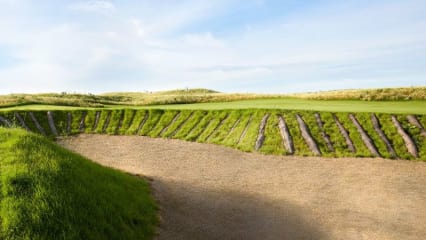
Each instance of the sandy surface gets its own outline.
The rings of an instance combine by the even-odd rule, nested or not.
[[[269,156],[253,153],[246,153],[220,146],[179,141],[132,136],[81,135],[58,141],[60,144],[85,156],[100,164],[151,177],[155,197],[159,202],[162,221],[157,239],[291,239],[420,239],[426,239],[426,163],[378,159],[334,159]]]

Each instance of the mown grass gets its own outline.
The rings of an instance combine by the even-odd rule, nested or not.
[[[334,101],[330,100],[314,100],[290,98],[278,98],[274,99],[261,99],[247,100],[228,102],[199,103],[191,104],[178,104],[166,105],[144,106],[138,108],[147,109],[155,108],[162,109],[171,109],[180,110],[184,109],[191,110],[223,110],[230,109],[234,110],[239,109],[277,109],[290,110],[313,111],[336,112],[369,112],[374,113],[417,114],[426,114],[426,101],[376,101],[338,100]]]
[[[14,94],[0,96],[0,111],[9,110],[19,111],[38,110],[78,110],[104,108],[120,109],[125,108],[155,108],[183,110],[181,109],[200,109],[209,110],[253,108],[264,109],[281,109],[338,112],[361,112],[426,114],[426,87],[412,87],[406,88],[363,89],[355,90],[344,90],[290,95],[278,94],[254,94],[222,93],[206,89],[190,89],[159,92],[131,93],[110,93],[98,95],[88,94],[71,94],[67,93],[55,94]]]
[[[315,100],[291,98],[283,98],[265,99],[256,99],[235,101],[223,102],[199,103],[187,104],[153,105],[142,106],[124,105],[117,106],[113,105],[104,106],[104,108],[113,109],[121,109],[125,108],[134,109],[138,109],[193,110],[217,110],[258,109],[274,109],[291,110],[310,111],[333,112],[354,112],[383,113],[406,114],[426,114],[426,101],[371,101],[349,100]],[[28,106],[25,108],[0,108],[0,111],[8,111],[12,110],[17,111],[42,110],[68,110],[60,106],[53,107],[48,105],[35,105],[34,107]],[[75,108],[71,110],[93,110],[97,108]]]
[[[8,129],[0,128],[0,185],[1,189],[0,200],[0,239],[101,239],[151,239],[154,234],[154,228],[158,221],[157,216],[157,208],[150,194],[148,184],[142,179],[114,170],[100,166],[62,148],[40,136],[17,129]]]

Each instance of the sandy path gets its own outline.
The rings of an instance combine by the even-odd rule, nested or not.
[[[129,136],[82,135],[63,140],[59,143],[99,163],[134,173],[142,174],[153,179],[152,183],[155,195],[160,204],[162,221],[159,231],[158,239],[343,239],[426,239],[426,163],[377,159],[335,159],[268,156],[251,153],[245,153],[220,146],[185,142],[177,140],[154,139],[143,137]]]

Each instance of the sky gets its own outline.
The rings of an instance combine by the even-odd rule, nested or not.
[[[18,93],[61,92],[96,93],[126,91],[154,91],[189,88],[207,88],[225,92],[276,93],[287,93],[359,88],[426,86],[426,0],[348,0],[343,1],[321,0],[151,0],[82,0],[0,0],[0,94]]]

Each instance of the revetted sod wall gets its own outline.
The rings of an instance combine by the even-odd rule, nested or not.
[[[122,135],[140,135],[152,137],[173,138],[197,142],[218,144],[228,146],[245,151],[255,151],[267,154],[275,154],[309,156],[350,157],[377,157],[426,160],[426,134],[425,130],[426,120],[426,115],[403,115],[360,113],[339,113],[277,110],[215,110],[211,111],[201,110],[142,110],[126,109],[110,110],[97,110],[53,111],[18,111],[0,112],[0,126],[7,127],[17,126],[50,137],[83,133]]]

